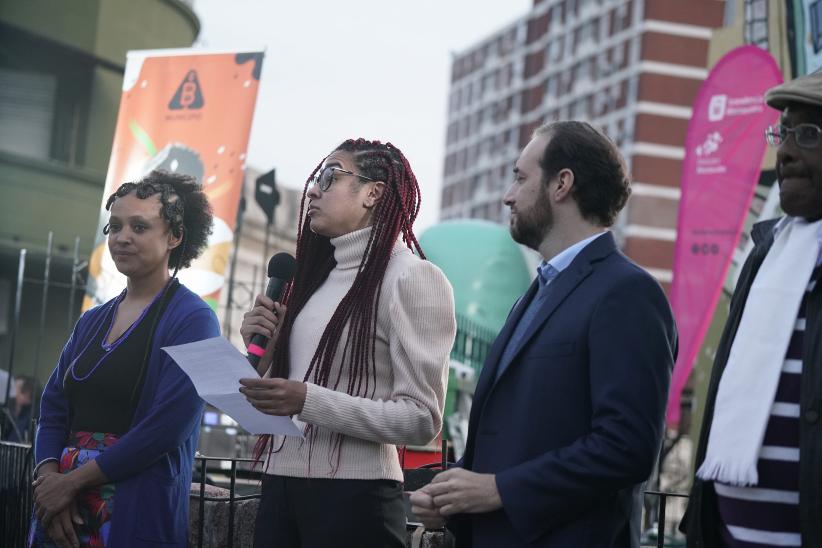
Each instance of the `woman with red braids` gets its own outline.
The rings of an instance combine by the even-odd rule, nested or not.
[[[328,546],[405,547],[405,516],[402,497],[402,475],[397,446],[426,444],[435,438],[441,429],[449,356],[456,330],[452,289],[441,271],[425,259],[412,229],[420,204],[419,186],[405,156],[391,144],[360,139],[345,141],[315,169],[305,186],[297,245],[295,278],[280,305],[260,294],[240,329],[246,344],[256,332],[271,339],[259,367],[262,379],[243,379],[241,390],[256,408],[271,415],[294,416],[306,439],[261,437],[257,454],[266,456],[261,501],[255,527],[254,547],[324,547]]]

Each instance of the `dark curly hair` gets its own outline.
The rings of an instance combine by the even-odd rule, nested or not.
[[[563,169],[570,169],[574,175],[572,194],[583,217],[589,221],[604,227],[612,226],[631,193],[630,182],[624,160],[618,148],[605,134],[588,123],[577,121],[562,121],[545,124],[534,131],[534,136],[548,135],[550,139],[539,161],[543,174],[543,182],[547,183]]]
[[[212,223],[213,217],[211,205],[195,178],[187,175],[159,170],[154,170],[137,182],[128,182],[121,185],[107,200],[106,210],[109,211],[117,198],[133,193],[140,199],[145,199],[155,194],[159,194],[161,205],[160,216],[168,222],[170,230],[175,237],[182,237],[182,243],[171,251],[169,264],[174,266],[174,276],[180,268],[187,268],[203,251],[207,245],[208,237],[212,232]],[[109,224],[104,227],[103,234],[108,234]]]

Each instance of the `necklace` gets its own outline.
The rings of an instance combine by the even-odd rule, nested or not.
[[[110,304],[105,312],[104,319],[98,326],[90,340],[86,344],[82,351],[73,359],[69,367],[72,377],[75,381],[80,382],[87,380],[100,366],[103,362],[111,353],[115,349],[126,340],[131,333],[141,322],[155,303],[164,295],[171,283],[176,278],[170,278],[163,288],[143,310],[140,315],[123,334],[110,344],[106,342],[113,326],[117,310],[120,304],[127,294],[127,289],[124,289]],[[77,376],[75,368],[78,361],[96,339],[101,329],[108,322],[108,328],[101,342],[104,353],[90,371],[81,376]]]

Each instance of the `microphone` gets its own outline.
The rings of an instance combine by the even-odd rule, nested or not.
[[[296,268],[296,261],[294,257],[287,253],[283,252],[272,256],[268,263],[267,272],[269,279],[265,294],[275,302],[279,302],[286,284],[293,278]],[[253,367],[256,369],[259,362],[264,353],[268,338],[260,334],[254,334],[249,344],[247,358]]]

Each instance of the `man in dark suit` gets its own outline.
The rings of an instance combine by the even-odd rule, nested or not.
[[[458,468],[439,474],[431,484],[412,494],[413,511],[430,527],[442,526],[446,517],[459,546],[490,547],[626,547],[639,545],[639,523],[643,483],[650,474],[660,448],[670,375],[676,353],[676,328],[663,290],[651,276],[620,253],[608,228],[613,224],[630,193],[625,164],[617,148],[604,134],[584,122],[557,122],[538,128],[515,165],[515,181],[503,199],[511,209],[510,231],[514,240],[538,251],[544,258],[535,281],[515,306],[490,351],[475,391],[466,450]]]

